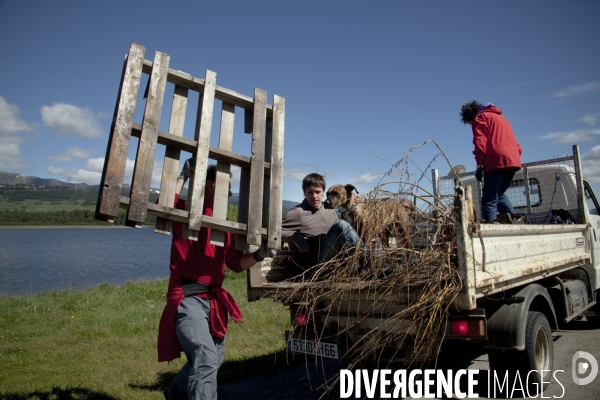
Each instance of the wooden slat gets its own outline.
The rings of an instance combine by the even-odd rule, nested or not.
[[[119,207],[119,201],[123,184],[135,108],[141,77],[144,59],[145,47],[132,43],[123,66],[123,70],[113,117],[99,190],[99,194],[95,214],[95,219],[112,221],[118,215]]]
[[[264,228],[268,228],[269,220],[270,196],[270,176],[263,175],[263,198],[262,225],[260,225]],[[264,157],[265,163],[271,161],[272,147],[272,140],[273,122],[271,118],[267,118],[266,123],[265,138],[265,142],[264,146],[265,150]]]
[[[188,208],[190,212],[189,225],[190,230],[200,231],[201,225],[201,221],[204,199],[209,146],[214,102],[214,96],[216,84],[216,73],[207,69],[202,101],[199,104],[195,136],[198,146],[195,153],[196,160],[195,177],[193,181],[193,185],[190,186]]]
[[[579,223],[584,224],[588,222],[587,219],[588,219],[585,212],[585,202],[584,183],[582,174],[580,154],[578,145],[573,145],[573,158],[575,170],[575,175],[577,190],[577,199],[580,219]]]
[[[254,103],[252,98],[248,96],[243,95],[234,91],[223,87],[217,86],[216,89],[215,97],[219,100],[230,103],[242,108],[252,110],[254,109]],[[272,114],[272,106],[265,103],[266,113],[270,117]]]
[[[252,138],[252,154],[250,172],[250,183],[249,206],[247,240],[247,244],[261,246],[261,238],[259,232],[262,227],[263,195],[264,173],[265,140],[266,122],[266,91],[255,87],[253,129]]]
[[[251,159],[250,157],[242,155],[216,147],[210,146],[209,149],[209,158],[217,161],[221,161],[244,168],[249,168]],[[178,137],[159,130],[157,143],[169,147],[171,147],[194,154],[196,153],[197,143],[193,140]],[[131,133],[131,136],[140,137],[141,131],[141,126],[134,123]],[[270,175],[270,163],[265,163],[265,173]]]
[[[247,229],[246,225],[234,221],[222,220],[218,220],[213,217],[202,215],[202,225],[208,228],[225,230],[234,234],[244,234]],[[266,238],[267,233],[267,229],[259,229],[258,233]]]
[[[219,161],[222,161],[236,166],[250,168],[251,161],[251,157],[241,155],[225,150],[212,147],[209,147],[209,158]],[[265,171],[268,175],[270,173],[270,163],[265,165]]]
[[[174,84],[197,92],[202,93],[204,86],[205,80],[200,78],[195,77],[187,73],[178,70],[168,69],[167,81]],[[143,73],[150,74],[152,71],[152,62],[148,60],[144,60],[143,69]]]
[[[164,53],[156,52],[151,77],[149,83],[149,88],[148,97],[144,114],[141,136],[138,145],[136,160],[131,188],[131,201],[130,208],[127,215],[127,224],[137,226],[143,224],[145,220],[154,163],[158,132],[161,116],[167,74],[170,56]]]
[[[247,229],[246,224],[233,221],[223,220],[219,220],[209,216],[203,215],[201,219],[203,226],[208,228],[228,231],[238,235],[245,235]],[[174,221],[185,223],[189,220],[189,211],[176,209],[171,207],[162,206],[158,204],[150,203],[148,205],[148,214],[163,218],[168,218]],[[120,202],[120,208],[128,210],[130,207],[130,198],[121,195]],[[259,232],[266,241],[267,229],[262,228]]]
[[[228,204],[230,189],[231,164],[221,161],[217,161],[217,168],[216,182],[213,212],[213,217],[219,219],[226,220]],[[233,144],[234,116],[235,106],[229,103],[222,102],[221,123],[219,141],[219,148],[225,150],[231,151]],[[210,243],[219,246],[224,246],[225,232],[211,229],[211,234]]]
[[[163,218],[167,218],[173,221],[187,223],[189,216],[189,212],[186,210],[182,210],[171,207],[159,205],[160,204],[149,203],[147,211],[149,215],[152,215]],[[120,201],[120,208],[127,210],[129,210],[130,206],[130,199],[125,196],[121,196]]]
[[[254,109],[253,98],[223,87],[215,86],[215,99],[220,100],[251,111]],[[198,78],[179,70],[169,69],[167,77],[168,82],[202,93],[204,89],[205,81],[204,79]],[[144,73],[150,74],[152,70],[152,63],[148,60],[144,60],[143,69]],[[267,111],[267,116],[272,117],[272,105],[266,105]]]
[[[238,222],[247,226],[248,218],[249,195],[250,189],[250,167],[247,168],[242,168],[240,172],[240,185],[239,190],[238,213]],[[238,234],[236,238],[236,249],[246,252],[250,250],[246,238],[246,231],[242,234]]]
[[[267,245],[269,248],[280,249],[281,245],[282,199],[283,167],[284,141],[285,99],[274,94],[273,108],[272,155],[270,160],[271,164],[270,185],[270,201]]]
[[[198,241],[199,237],[199,231],[197,230],[191,230],[187,221],[189,221],[189,217],[187,220],[186,218],[186,223],[184,224],[184,228],[182,236],[183,238],[194,241]]]
[[[158,204],[165,206],[172,206],[176,187],[176,183],[179,171],[180,150],[172,147],[166,147],[161,181],[159,201]],[[169,128],[169,134],[174,135],[179,137],[183,136],[184,125],[187,106],[188,93],[188,89],[179,86],[175,86]],[[155,232],[163,234],[170,235],[171,224],[169,219],[157,218],[155,228]]]

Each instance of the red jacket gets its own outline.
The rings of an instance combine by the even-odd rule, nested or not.
[[[223,247],[214,246],[210,244],[210,228],[201,228],[197,242],[182,238],[184,227],[183,223],[172,221],[172,241],[170,261],[170,268],[171,272],[167,295],[167,302],[161,317],[158,336],[158,361],[170,361],[179,357],[182,350],[177,337],[175,327],[178,306],[184,297],[180,277],[203,283],[211,289],[210,293],[200,294],[201,297],[210,299],[210,321],[211,335],[224,338],[227,328],[228,312],[235,322],[239,322],[242,316],[240,311],[230,294],[221,288],[224,279],[225,265],[236,272],[241,272],[242,268],[240,262],[243,252],[235,249],[235,235],[225,233],[225,243]],[[212,204],[205,201],[203,215],[212,216]],[[187,203],[176,196],[175,207],[179,209],[186,209]]]
[[[520,156],[522,152],[522,148],[516,140],[512,129],[507,119],[501,115],[502,111],[497,108],[492,104],[479,111],[472,123],[473,141],[475,148],[474,153],[477,165],[483,165],[486,172],[497,169],[512,167],[521,167],[521,163]]]

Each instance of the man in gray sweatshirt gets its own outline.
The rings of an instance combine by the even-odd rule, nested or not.
[[[296,246],[302,255],[302,261],[303,267],[307,268],[321,262],[326,262],[335,256],[341,249],[345,243],[359,244],[358,236],[352,227],[345,220],[339,220],[334,209],[325,209],[322,202],[326,187],[325,180],[321,174],[311,173],[304,178],[302,184],[305,199],[286,214],[282,222],[282,240]]]

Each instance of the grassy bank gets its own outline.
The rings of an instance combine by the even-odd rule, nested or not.
[[[26,208],[6,209],[1,208],[4,203],[0,202],[0,226],[105,226],[121,226],[125,225],[126,219],[126,210],[122,209],[119,212],[113,223],[110,223],[94,219],[94,208],[77,208],[70,210],[48,208],[41,211],[30,210]],[[237,207],[229,204],[227,214],[227,219],[233,221],[237,221]],[[147,215],[144,225],[149,226],[154,226],[156,222],[156,217],[152,215]]]
[[[95,204],[87,204],[84,200],[64,201],[50,201],[44,200],[22,199],[24,200],[10,202],[4,201],[0,201],[0,211],[12,211],[21,210],[29,212],[43,212],[68,211],[72,211],[77,209],[95,211]]]
[[[0,297],[0,399],[162,399],[162,393],[184,362],[184,357],[168,364],[157,362],[156,345],[158,322],[164,305],[167,279],[155,281],[142,281],[121,286],[103,284],[96,288],[83,291],[49,292],[31,296]],[[225,360],[219,374],[219,383],[223,384],[257,374],[270,374],[285,363],[284,331],[289,327],[289,315],[282,305],[266,298],[253,304],[246,301],[246,273],[235,274],[228,271],[225,286],[237,301],[245,317],[238,325],[230,321]]]

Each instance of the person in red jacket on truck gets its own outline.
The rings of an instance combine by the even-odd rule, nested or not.
[[[485,177],[482,193],[481,204],[481,219],[489,223],[497,219],[498,215],[511,214],[517,213],[505,193],[509,187],[515,174],[521,167],[521,157],[522,149],[516,138],[508,120],[502,116],[502,111],[490,103],[483,105],[475,100],[463,105],[460,113],[462,122],[472,126],[474,151],[477,167],[475,177],[480,181]]]

